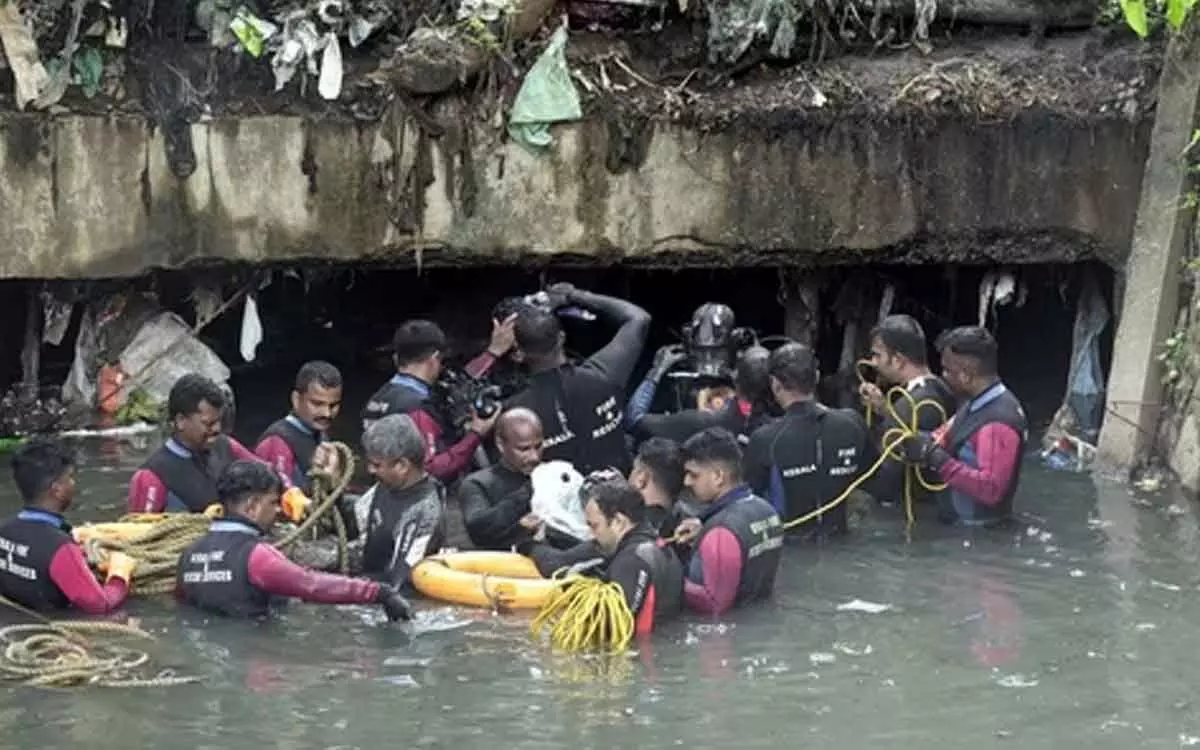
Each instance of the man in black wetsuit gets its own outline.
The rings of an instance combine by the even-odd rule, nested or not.
[[[650,323],[650,314],[628,301],[577,289],[569,284],[555,284],[547,290],[553,309],[569,305],[582,307],[618,323],[621,327],[609,343],[579,365],[568,363],[564,351],[564,335],[560,322],[553,313],[537,308],[522,310],[516,321],[516,349],[513,356],[523,363],[531,374],[528,387],[509,400],[507,407],[527,407],[540,418],[545,432],[543,459],[569,461],[583,474],[599,468],[614,467],[625,473],[630,469],[631,459],[621,426],[624,390],[642,350]]]
[[[626,421],[629,431],[637,442],[656,437],[666,438],[681,443],[708,427],[723,427],[736,434],[744,445],[750,434],[770,418],[767,402],[770,393],[767,367],[769,352],[764,348],[756,346],[747,349],[740,355],[734,374],[735,397],[716,410],[695,408],[667,414],[646,414],[654,398],[659,381],[678,359],[668,348],[660,349],[650,371],[630,400],[626,413]]]
[[[541,461],[543,434],[541,422],[533,412],[523,408],[515,408],[501,414],[495,426],[495,437],[500,458],[497,463],[467,476],[458,490],[465,526],[473,544],[479,549],[506,550],[532,540],[542,524],[541,520],[531,513],[532,486],[530,476]]]
[[[919,432],[932,432],[939,428],[956,409],[955,397],[946,383],[932,373],[928,365],[926,337],[920,324],[909,315],[892,315],[883,320],[870,334],[871,358],[884,385],[902,387],[912,396],[912,402],[900,396],[893,400],[892,407],[906,428],[912,417],[912,404],[928,400],[939,405],[942,410],[929,406],[919,407],[917,416]],[[897,425],[886,407],[884,389],[874,384],[865,383],[860,386],[860,397],[872,408],[871,453],[863,465],[871,465],[882,448],[883,435]],[[896,504],[903,501],[905,481],[905,464],[899,461],[886,461],[867,485],[867,491],[882,504]],[[918,482],[910,482],[914,500],[924,499],[929,493]]]
[[[816,401],[814,393],[818,380],[817,362],[812,350],[804,344],[791,343],[772,351],[769,361],[771,388],[785,416],[758,429],[751,437],[743,457],[743,474],[753,491],[771,503],[785,523],[806,515],[840,495],[859,474],[867,447],[867,434],[862,418],[855,412],[827,408]],[[823,536],[847,531],[847,503],[843,503],[790,531],[793,536]]]

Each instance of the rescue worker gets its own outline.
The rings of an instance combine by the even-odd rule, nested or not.
[[[658,544],[658,531],[645,520],[645,506],[642,496],[626,480],[616,479],[593,485],[587,495],[585,515],[598,547],[607,557],[604,579],[619,584],[635,621],[635,634],[649,636],[657,623],[677,615],[681,608],[683,572],[681,563],[670,547]]]
[[[867,432],[861,417],[852,411],[827,408],[816,401],[815,392],[819,378],[815,355],[807,345],[790,343],[772,351],[769,360],[770,387],[777,402],[784,411],[783,417],[759,428],[750,438],[743,464],[746,480],[753,491],[766,498],[785,521],[796,520],[837,498],[858,477],[867,449]],[[826,513],[788,531],[791,536],[808,537],[842,533],[847,530],[847,503],[843,502]]]
[[[932,432],[944,424],[943,412],[947,417],[953,413],[956,405],[952,392],[942,379],[933,374],[928,366],[926,337],[919,323],[909,315],[892,315],[884,319],[870,333],[870,358],[885,388],[889,386],[899,386],[911,395],[912,401],[902,397],[895,398],[891,405],[903,425],[907,427],[912,419],[912,404],[930,403],[940,405],[942,412],[930,405],[918,406],[917,423],[921,431]],[[885,434],[899,424],[889,415],[884,389],[874,383],[862,383],[859,390],[862,401],[872,409],[873,416],[870,434],[872,453],[863,463],[872,464],[882,448]],[[903,502],[905,489],[905,465],[898,461],[886,461],[867,485],[869,494],[884,505]],[[922,499],[929,494],[920,483],[911,481],[910,488],[916,501]]]
[[[17,448],[12,457],[13,478],[26,507],[0,525],[0,595],[37,612],[72,607],[88,614],[103,614],[119,608],[125,601],[137,562],[122,552],[112,552],[108,560],[106,581],[102,587],[91,572],[82,549],[73,539],[70,527],[63,515],[72,504],[76,488],[74,456],[59,442],[43,438],[34,438]]]
[[[216,502],[216,479],[233,460],[261,460],[236,440],[222,433],[222,413],[226,403],[224,394],[216,383],[198,374],[183,375],[172,387],[167,398],[167,416],[172,432],[165,444],[134,473],[129,486],[127,508],[130,513],[192,512],[198,514]],[[311,504],[302,490],[293,486],[289,477],[282,475],[286,488],[283,499],[285,514],[297,521]]]
[[[297,598],[308,602],[334,604],[382,604],[390,620],[412,619],[411,605],[392,587],[372,581],[316,572],[293,563],[263,537],[273,524],[280,510],[280,500],[284,487],[278,474],[262,462],[238,460],[226,467],[217,481],[217,494],[224,511],[223,517],[213,521],[208,533],[188,547],[180,556],[176,579],[177,596],[184,602],[211,613],[235,617],[261,618],[268,615],[273,605],[283,598]]]
[[[960,399],[961,404],[952,419],[935,435],[923,432],[905,439],[903,449],[907,460],[932,469],[949,487],[938,496],[940,517],[944,522],[970,526],[982,526],[998,524],[1012,518],[1014,497],[1020,480],[1021,460],[1027,438],[1027,420],[1020,402],[998,376],[998,344],[984,327],[966,326],[944,332],[935,343],[941,357],[943,378]]]
[[[694,551],[686,570],[683,599],[689,608],[700,613],[720,615],[735,607],[771,596],[781,557],[783,533],[780,517],[770,503],[756,495],[741,475],[742,451],[734,434],[720,427],[708,428],[689,439],[682,447],[685,463],[685,485],[691,490],[696,502],[704,507],[700,517],[681,521],[677,533],[680,541],[694,543]]]
[[[397,373],[370,398],[362,413],[364,429],[385,416],[396,414],[407,414],[412,418],[424,437],[427,447],[426,465],[430,474],[448,484],[465,474],[483,438],[491,432],[496,417],[482,418],[473,413],[466,435],[450,446],[446,444],[447,434],[452,426],[445,424],[438,408],[431,399],[431,388],[442,374],[444,354],[448,346],[446,335],[436,323],[426,320],[410,320],[398,327],[393,340],[393,358]],[[513,346],[516,314],[503,321],[493,319],[493,330],[488,348],[465,367],[467,375],[481,379]]]
[[[459,489],[459,496],[464,518],[464,524],[472,542],[477,548],[489,550],[507,550],[532,540],[543,522],[531,512],[532,486],[530,476],[541,461],[543,435],[541,423],[536,414],[527,409],[518,408],[506,411],[499,417],[495,429],[495,438],[500,458],[499,462],[465,477]]]
[[[426,470],[426,449],[423,435],[411,417],[394,413],[376,421],[366,431],[362,440],[368,471],[378,481],[358,501],[356,507],[358,528],[362,530],[362,564],[365,574],[400,585],[408,582],[411,568],[424,557],[438,551],[446,538],[445,490],[443,485]]]
[[[762,347],[748,347],[739,357],[734,373],[734,397],[716,409],[696,408],[668,414],[647,414],[663,376],[686,354],[666,346],[657,353],[652,367],[630,401],[626,411],[626,422],[630,433],[637,443],[653,437],[662,437],[681,443],[705,428],[719,426],[734,432],[744,444],[751,433],[771,418],[767,402],[770,395],[767,367],[769,351]]]
[[[551,312],[537,308],[524,309],[517,317],[515,357],[531,372],[528,386],[509,400],[507,406],[528,408],[538,415],[546,432],[543,453],[544,460],[566,460],[584,475],[595,469],[614,467],[624,473],[630,469],[631,458],[621,426],[623,394],[633,369],[641,354],[650,323],[650,315],[640,307],[624,300],[580,290],[569,284],[555,284],[547,290],[553,308],[574,305],[593,311],[620,324],[620,328],[607,345],[580,364],[569,363],[564,352],[564,334],[558,318]]]
[[[308,473],[315,465],[330,471],[336,455],[326,445],[327,435],[342,406],[343,380],[340,371],[329,362],[313,361],[304,364],[298,371],[291,397],[292,409],[288,415],[269,426],[260,437],[254,454],[271,465],[283,476],[289,477],[294,485],[307,492],[311,491]]]
[[[683,459],[679,445],[663,438],[651,438],[640,447],[628,480],[630,485],[639,492],[645,506],[645,520],[663,540],[672,538],[680,521],[686,517],[677,500],[683,489]],[[551,545],[526,543],[517,549],[533,558],[543,576],[549,576],[559,569],[575,566],[588,567],[590,562],[603,557],[603,553],[594,541],[587,541],[566,549],[557,549]],[[581,490],[581,496],[586,497],[591,488],[599,483],[621,478],[619,472],[609,469],[593,472],[588,475]]]

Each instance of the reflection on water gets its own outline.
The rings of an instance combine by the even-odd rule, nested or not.
[[[1176,748],[1200,743],[1200,720],[1192,686],[1200,661],[1200,538],[1194,506],[1171,494],[1135,499],[1118,485],[1029,468],[1019,501],[1026,519],[1009,532],[964,536],[926,523],[907,540],[893,522],[881,519],[849,541],[818,548],[788,548],[775,601],[725,620],[674,623],[628,658],[551,655],[530,641],[528,618],[426,604],[412,625],[388,625],[375,607],[320,607],[293,603],[276,622],[254,624],[210,619],[160,600],[135,602],[128,609],[161,637],[153,652],[158,664],[205,677],[202,684],[158,691],[43,691],[7,689],[0,710],[0,734],[6,747],[105,745],[180,748],[434,748],[793,747],[959,748],[973,745],[1036,748]],[[77,518],[111,517],[120,512],[125,480],[144,454],[112,442],[92,449],[81,476]],[[4,505],[17,503],[5,484]]]

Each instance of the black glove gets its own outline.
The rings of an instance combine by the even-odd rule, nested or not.
[[[376,602],[382,605],[389,620],[394,622],[399,620],[410,621],[413,616],[412,606],[409,602],[396,588],[389,585],[381,585]]]
[[[661,346],[655,354],[651,370],[656,380],[659,379],[678,364],[686,360],[688,355],[682,346],[677,344]]]
[[[548,297],[550,309],[555,310],[567,306],[571,301],[571,296],[576,290],[574,286],[569,283],[561,282],[549,286],[544,292]]]
[[[927,466],[934,469],[939,469],[949,458],[949,454],[940,446],[929,433],[918,433],[910,436],[901,441],[899,448],[905,461],[916,465]]]

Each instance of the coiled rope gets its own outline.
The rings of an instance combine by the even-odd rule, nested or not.
[[[93,685],[107,687],[166,687],[197,682],[197,677],[179,676],[168,668],[151,675],[143,673],[151,658],[146,652],[112,642],[120,637],[153,641],[155,636],[135,626],[103,621],[51,621],[0,596],[4,603],[39,620],[38,624],[16,625],[0,628],[0,679],[38,687],[62,687],[82,685]],[[104,635],[104,641],[96,642],[85,638],[84,634]]]
[[[219,506],[214,506],[204,513],[130,514],[121,517],[117,522],[146,524],[146,532],[127,539],[112,538],[101,535],[87,541],[84,546],[89,560],[94,566],[103,566],[111,552],[120,551],[137,560],[130,593],[138,597],[170,593],[174,590],[179,558],[185,549],[207,533],[212,519],[219,514]],[[329,516],[338,539],[338,567],[343,574],[348,572],[349,564],[347,531],[344,520],[336,505],[352,479],[356,466],[352,449],[344,443],[337,442],[330,445],[339,453],[341,469],[336,476],[310,469],[313,505],[307,518],[292,531],[273,543],[279,550],[287,549],[308,535],[313,539],[328,528],[325,524],[317,526]]]
[[[543,632],[549,628],[549,641],[553,647],[565,652],[596,651],[619,653],[626,650],[634,635],[634,618],[619,584],[590,577],[563,577],[564,584],[545,604],[531,623],[531,636],[538,641],[543,640]]]

